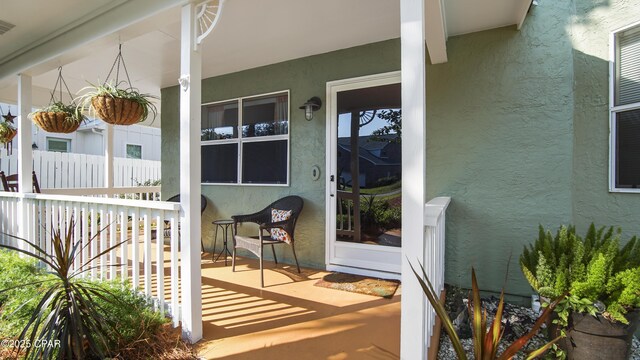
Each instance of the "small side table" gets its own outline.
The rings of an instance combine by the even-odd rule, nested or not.
[[[212,255],[212,259],[215,263],[224,253],[225,259],[225,266],[227,266],[227,255],[232,255],[228,247],[228,235],[229,229],[234,222],[233,220],[226,219],[216,220],[211,223],[215,225],[214,236],[214,252]],[[217,236],[219,227],[222,231],[223,237],[223,248],[221,252],[214,259],[215,253],[215,248],[217,241]]]

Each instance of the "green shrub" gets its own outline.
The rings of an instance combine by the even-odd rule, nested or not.
[[[43,285],[40,283],[52,278],[47,273],[37,266],[37,262],[30,258],[23,258],[16,252],[4,250],[0,250],[0,289],[7,290],[0,292],[0,338],[17,338],[23,330],[41,297]]]
[[[118,280],[111,281],[90,281],[92,287],[104,290],[105,298],[95,298],[96,309],[106,321],[114,323],[116,327],[107,329],[106,337],[108,353],[115,354],[128,347],[136,341],[153,337],[169,320],[153,309],[153,305],[151,301],[143,296],[132,291],[129,283]],[[28,322],[42,297],[47,284],[39,282],[53,280],[52,275],[48,274],[32,259],[20,257],[18,253],[12,251],[0,250],[0,289],[11,289],[0,294],[0,338],[7,339],[18,338]]]
[[[538,238],[531,246],[525,248],[520,258],[521,268],[532,288],[543,296],[553,299],[568,293],[565,303],[557,308],[561,310],[560,319],[565,323],[569,311],[596,313],[596,304],[603,303],[605,317],[627,323],[624,314],[632,308],[640,307],[640,243],[636,237],[631,238],[624,247],[620,248],[620,229],[602,227],[598,229],[592,223],[584,239],[575,234],[575,227],[562,225],[553,238],[550,231],[545,231],[541,225]]]
[[[104,289],[108,295],[106,301],[102,299],[97,299],[96,302],[102,316],[116,324],[115,328],[107,330],[107,335],[108,347],[111,353],[117,353],[121,350],[137,340],[149,338],[159,331],[163,324],[167,323],[169,319],[161,315],[160,312],[154,310],[152,301],[145,297],[132,291],[129,283],[118,280],[108,281],[96,282],[96,285]]]
[[[4,248],[32,257],[48,267],[40,272],[33,261],[22,259],[18,255],[8,256],[7,264],[0,265],[0,273],[4,271],[1,266],[12,265],[15,278],[9,287],[0,288],[0,294],[8,294],[0,314],[6,320],[5,336],[16,338],[23,344],[16,351],[24,351],[25,359],[48,359],[59,358],[78,359],[91,358],[117,354],[118,350],[132,342],[146,338],[158,329],[165,321],[162,316],[150,310],[150,302],[133,292],[129,284],[116,281],[110,282],[92,281],[83,277],[89,269],[85,266],[79,269],[71,267],[80,251],[80,243],[73,238],[74,221],[70,219],[67,230],[52,229],[50,242],[53,255],[46,254],[39,246],[25,239],[15,238],[31,246],[36,251],[30,252],[12,245],[0,244]],[[86,261],[91,262],[120,244],[116,244]],[[39,342],[55,345],[42,347],[30,346]]]

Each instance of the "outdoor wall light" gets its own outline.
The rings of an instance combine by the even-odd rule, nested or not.
[[[322,102],[320,98],[315,96],[311,98],[300,107],[299,108],[304,110],[305,112],[305,118],[308,122],[309,121],[313,119],[313,113],[322,107]]]

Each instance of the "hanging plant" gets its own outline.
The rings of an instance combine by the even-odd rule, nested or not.
[[[17,135],[17,130],[13,122],[16,116],[12,115],[10,109],[6,115],[4,115],[0,107],[0,114],[4,120],[0,124],[0,144],[4,144],[8,155],[10,155],[12,151],[12,142],[13,138]]]
[[[71,93],[62,75],[62,67],[58,67],[59,73],[51,95],[50,103],[47,107],[39,109],[29,115],[33,122],[45,131],[53,133],[70,133],[75,131],[86,118],[73,100]],[[64,103],[62,90],[63,84],[70,99],[70,103]],[[59,90],[59,98],[55,99],[56,90]]]
[[[100,118],[107,123],[115,125],[131,125],[146,120],[151,112],[154,119],[157,115],[157,109],[155,105],[150,99],[158,99],[158,97],[148,94],[141,93],[136,89],[132,87],[128,72],[123,58],[120,45],[119,52],[109,73],[105,82],[101,85],[92,85],[81,90],[81,91],[88,90],[84,94],[80,96],[80,103],[79,108],[89,108]],[[125,72],[128,81],[118,81],[120,68],[121,64]],[[116,67],[116,76],[115,81],[111,82],[108,81],[114,69]]]

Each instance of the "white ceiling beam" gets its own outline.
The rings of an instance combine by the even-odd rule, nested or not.
[[[23,50],[11,55],[11,58],[3,58],[0,64],[0,80],[25,72],[32,67],[90,42],[117,31],[168,8],[184,4],[188,0],[138,0],[136,1],[127,1],[115,7],[106,9],[101,13],[85,21],[76,23],[69,29],[63,29],[45,42],[40,42],[27,47]]]
[[[516,27],[517,25],[517,30],[520,30],[526,17],[532,2],[531,0],[520,0],[520,4],[517,16],[517,20]]]
[[[444,10],[444,6],[441,0],[425,0],[425,36],[428,53],[432,64],[446,63],[448,61],[446,48],[447,34]]]

